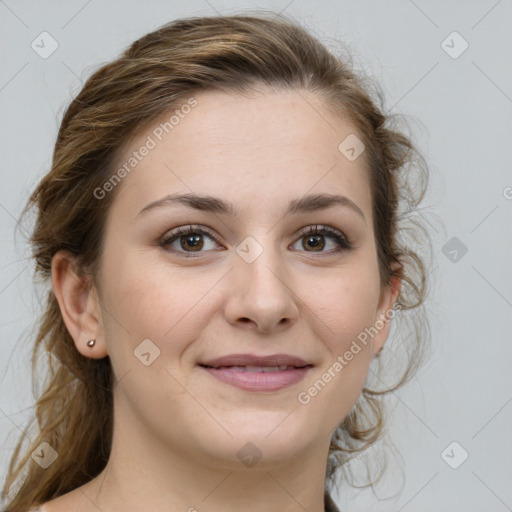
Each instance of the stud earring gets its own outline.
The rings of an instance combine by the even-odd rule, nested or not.
[[[95,344],[96,340],[94,339],[92,339],[87,342],[87,346],[90,348],[93,348]]]

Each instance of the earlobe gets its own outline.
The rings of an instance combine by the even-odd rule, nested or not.
[[[51,274],[53,291],[57,299],[63,320],[74,342],[77,349],[82,355],[92,358],[102,358],[108,355],[105,344],[101,336],[101,310],[92,278],[77,271],[75,257],[68,251],[61,250],[55,254],[52,260],[52,270]],[[87,343],[92,339],[96,340],[93,344]]]

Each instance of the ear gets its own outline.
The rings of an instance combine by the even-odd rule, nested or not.
[[[53,290],[58,302],[63,320],[74,342],[77,349],[82,355],[92,358],[102,358],[108,355],[102,333],[102,320],[99,299],[92,277],[78,272],[76,268],[76,262],[74,256],[68,251],[61,250],[55,254],[52,260],[51,273]],[[91,338],[96,340],[94,347],[90,348],[87,343]]]
[[[375,328],[378,332],[373,339],[373,353],[378,355],[388,337],[390,328],[390,321],[396,313],[393,309],[399,295],[401,287],[401,276],[402,266],[399,264],[394,264],[392,267],[394,271],[390,277],[388,283],[382,290],[375,322]]]

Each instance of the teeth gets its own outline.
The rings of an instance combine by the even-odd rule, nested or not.
[[[282,371],[282,368],[280,367],[263,367],[262,370],[264,372],[273,372]],[[284,371],[286,368],[285,366]]]
[[[254,372],[273,372],[289,370],[295,368],[293,366],[283,365],[270,367],[249,366],[232,366],[228,368],[234,369],[239,371]]]

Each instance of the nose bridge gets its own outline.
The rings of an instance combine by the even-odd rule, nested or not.
[[[238,257],[236,261],[236,272],[241,281],[249,281],[245,284],[249,286],[254,294],[262,291],[268,293],[282,293],[286,289],[284,272],[285,268],[282,261],[282,256],[273,244],[271,235],[256,238],[251,236],[247,237],[236,249]]]
[[[230,322],[241,322],[245,323],[249,320],[253,321],[263,331],[271,331],[277,326],[285,323],[282,319],[295,320],[297,316],[297,310],[293,294],[290,288],[289,281],[283,257],[276,248],[272,241],[272,236],[262,236],[257,239],[253,237],[247,237],[236,249],[237,257],[234,261],[234,272],[232,273],[233,291],[227,312]]]

